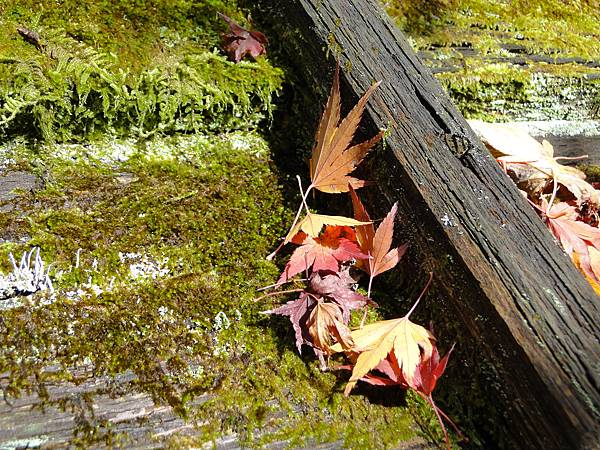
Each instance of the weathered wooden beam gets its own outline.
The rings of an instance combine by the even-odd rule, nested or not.
[[[382,212],[395,200],[400,204],[404,235],[410,237],[412,248],[426,262],[424,268],[435,271],[437,292],[448,298],[465,333],[469,333],[478,347],[477,352],[494,366],[500,384],[494,387],[496,407],[504,409],[510,433],[506,440],[512,448],[576,449],[596,446],[599,430],[600,392],[600,301],[508,178],[499,169],[435,79],[414,54],[409,44],[374,0],[273,0],[262,3],[261,12],[282,31],[278,39],[302,80],[325,94],[329,86],[336,52],[340,60],[344,85],[356,98],[376,80],[383,82],[370,101],[365,118],[371,133],[377,128],[388,128],[385,150],[376,155],[369,176],[377,182],[385,204],[379,206]]]

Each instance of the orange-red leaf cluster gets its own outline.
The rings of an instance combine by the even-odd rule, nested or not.
[[[600,205],[600,192],[591,184],[585,181],[585,174],[578,169],[560,164],[554,154],[553,146],[547,141],[539,142],[520,129],[512,125],[487,123],[479,121],[470,121],[470,125],[476,131],[506,172],[515,182],[530,202],[539,212],[550,231],[600,296],[600,267],[597,263],[596,253],[600,248],[600,230],[598,221]]]
[[[382,131],[364,142],[352,145],[355,133],[369,97],[374,93],[379,83],[372,85],[345,118],[340,121],[339,65],[336,69],[330,96],[319,124],[310,162],[310,184],[304,192],[299,178],[302,204],[281,246],[291,243],[298,246],[292,253],[275,287],[291,282],[304,283],[304,288],[280,291],[281,293],[300,292],[298,298],[264,312],[288,317],[293,326],[298,352],[306,345],[311,347],[320,361],[323,369],[327,368],[327,358],[335,353],[344,352],[353,364],[351,378],[345,390],[347,396],[359,380],[381,385],[398,384],[415,390],[427,399],[435,411],[445,432],[440,416],[441,410],[435,406],[431,394],[448,361],[448,354],[441,361],[433,335],[423,327],[409,320],[410,311],[405,317],[371,323],[351,331],[349,325],[352,311],[376,305],[369,297],[373,278],[394,268],[407,250],[407,245],[394,245],[394,224],[399,206],[395,203],[376,228],[355,190],[368,184],[350,174],[383,135]],[[312,189],[331,194],[350,192],[355,218],[317,214],[310,211],[306,202]],[[367,296],[357,292],[358,268],[369,276]],[[279,249],[267,258],[275,256]]]

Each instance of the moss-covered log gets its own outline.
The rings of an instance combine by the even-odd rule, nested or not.
[[[600,359],[600,305],[598,298],[551,237],[537,216],[482,146],[436,80],[421,63],[397,29],[373,0],[276,0],[263,7],[264,16],[279,24],[281,43],[305,83],[326,94],[336,54],[341,63],[346,93],[358,96],[377,79],[383,82],[370,102],[367,113],[370,131],[387,127],[386,150],[376,155],[369,174],[379,185],[380,212],[388,209],[391,202],[398,201],[402,211],[404,231],[410,235],[412,247],[436,274],[437,292],[447,298],[465,333],[471,335],[480,352],[476,359],[491,363],[498,378],[488,386],[494,404],[502,411],[508,432],[503,438],[511,448],[583,448],[595,446],[599,429],[600,379],[597,363]]]

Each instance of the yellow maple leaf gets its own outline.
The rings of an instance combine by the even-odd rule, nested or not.
[[[415,372],[419,363],[431,357],[433,349],[434,336],[425,328],[410,321],[409,316],[414,310],[423,294],[422,293],[407,315],[401,318],[376,322],[352,331],[351,335],[354,345],[350,350],[359,354],[353,369],[351,377],[344,391],[345,395],[348,395],[357,382],[376,366],[393,351],[404,378],[409,386],[413,386]],[[345,351],[339,343],[331,347],[333,353]],[[431,277],[425,289],[430,285]]]
[[[427,359],[431,356],[433,335],[423,327],[411,322],[406,316],[401,318],[377,322],[365,326],[361,329],[352,331],[351,336],[354,343],[353,352],[360,352],[348,384],[345,389],[345,395],[348,395],[358,380],[365,376],[368,372],[377,366],[389,353],[393,351],[405,379],[410,386],[413,382],[415,371],[421,359]],[[340,344],[336,344],[330,349],[334,352],[345,351]]]
[[[283,243],[286,244],[300,231],[304,231],[308,236],[317,237],[324,225],[333,225],[348,226],[365,225],[372,222],[364,222],[354,219],[341,216],[322,215],[308,212],[304,218],[296,223],[288,233]]]

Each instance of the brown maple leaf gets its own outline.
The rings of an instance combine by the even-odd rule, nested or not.
[[[307,322],[308,331],[312,339],[312,344],[327,355],[332,355],[331,345],[336,341],[343,348],[347,350],[351,348],[353,344],[350,329],[346,326],[347,321],[344,321],[340,308],[337,304],[319,301],[313,309]]]
[[[290,301],[280,307],[270,310],[261,312],[264,314],[274,314],[288,316],[295,332],[296,344],[297,350],[301,353],[302,344],[309,343],[305,334],[306,330],[306,322],[312,309],[315,305],[317,303],[313,296],[305,292],[302,292],[298,299]]]
[[[237,63],[241,61],[246,54],[251,55],[255,60],[258,56],[266,53],[265,47],[268,43],[266,36],[260,32],[247,30],[239,25],[229,17],[221,13],[218,13],[220,17],[224,19],[228,23],[230,30],[227,34],[223,34],[224,44],[223,48],[228,55],[230,59]]]
[[[359,144],[349,147],[362,116],[367,101],[380,83],[376,83],[369,88],[346,117],[340,122],[339,64],[337,64],[331,92],[318,128],[310,162],[310,173],[312,182],[307,191],[315,188],[323,192],[332,193],[347,192],[349,184],[356,189],[365,185],[365,181],[349,176],[370,150],[383,137],[383,131],[372,138]]]
[[[350,319],[350,311],[359,309],[369,304],[377,307],[375,302],[352,289],[356,282],[349,274],[349,267],[344,267],[340,272],[328,274],[316,272],[311,275],[308,290],[316,295],[325,297],[338,304],[342,311],[343,321],[346,325]]]

